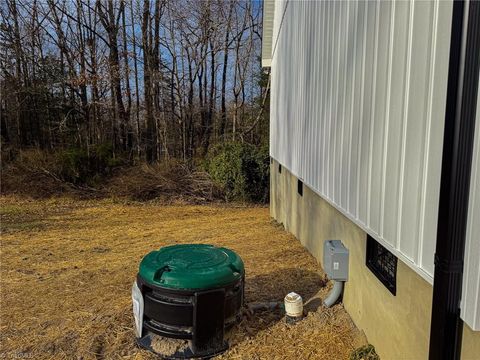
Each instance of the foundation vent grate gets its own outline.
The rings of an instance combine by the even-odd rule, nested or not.
[[[397,257],[394,255],[369,235],[367,235],[367,244],[366,265],[387,288],[393,295],[396,295],[396,283],[397,261]]]
[[[303,182],[300,180],[298,180],[297,183],[297,191],[300,196],[303,196]]]

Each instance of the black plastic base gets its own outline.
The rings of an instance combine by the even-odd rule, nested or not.
[[[183,349],[177,350],[173,353],[167,353],[161,350],[157,349],[153,346],[153,340],[162,341],[162,338],[168,340],[168,338],[164,338],[159,335],[153,333],[149,333],[143,337],[136,339],[138,345],[143,348],[159,356],[163,359],[171,360],[178,359],[209,359],[222,353],[226,351],[229,347],[227,342],[224,342],[222,346],[218,348],[214,349],[213,348],[202,352],[196,351],[195,353],[191,348],[191,342],[189,342],[189,345]]]
[[[244,299],[244,277],[224,286],[212,289],[196,290],[176,289],[164,288],[147,283],[138,275],[137,283],[142,293],[144,301],[143,325],[142,332],[146,335],[137,341],[143,347],[158,353],[151,345],[153,335],[168,339],[178,339],[188,341],[189,346],[176,354],[169,356],[174,359],[191,358],[209,358],[224,351],[229,347],[224,338],[225,331],[239,320]],[[158,354],[168,359],[169,354]]]

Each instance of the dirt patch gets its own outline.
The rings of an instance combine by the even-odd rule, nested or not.
[[[181,352],[188,348],[189,345],[187,341],[179,339],[173,339],[157,336],[153,336],[151,344],[152,349],[159,354],[166,356],[173,356],[177,352]]]
[[[153,355],[135,346],[130,291],[141,258],[147,253],[162,246],[183,243],[208,243],[231,248],[244,259],[246,270],[246,302],[252,303],[281,301],[287,292],[294,291],[310,302],[305,307],[308,313],[304,320],[294,325],[285,324],[281,310],[246,312],[240,324],[230,335],[231,349],[219,358],[226,359],[291,359],[306,358],[329,359],[347,359],[352,350],[366,344],[366,339],[354,325],[340,304],[328,310],[319,305],[331,285],[325,283],[325,277],[315,260],[296,239],[270,220],[268,208],[258,207],[198,206],[165,206],[138,203],[124,204],[104,200],[74,201],[58,199],[34,201],[21,200],[14,197],[2,197],[0,204],[8,221],[2,221],[2,230],[6,227],[1,239],[0,358],[19,357],[41,359],[101,358],[154,359]],[[43,226],[19,227],[15,224],[36,220]]]

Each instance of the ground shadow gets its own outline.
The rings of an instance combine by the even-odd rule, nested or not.
[[[252,301],[258,302],[269,301],[282,301],[287,293],[293,291],[301,295],[305,302],[322,288],[326,285],[327,281],[325,276],[320,273],[299,268],[282,268],[268,273],[250,276],[247,274],[245,289],[245,298],[247,302]]]
[[[293,291],[301,295],[304,301],[306,312],[316,311],[321,304],[321,300],[315,296],[320,290],[326,286],[327,281],[325,276],[317,272],[294,268],[285,268],[263,274],[255,275],[250,277],[247,275],[245,287],[245,302],[247,306],[241,321],[234,331],[233,342],[237,342],[242,341],[242,338],[255,336],[259,332],[265,330],[280,321],[284,321],[285,312],[282,306],[272,306],[274,303],[283,304],[283,300],[286,294]],[[251,305],[270,304],[270,306],[260,306],[252,310]]]

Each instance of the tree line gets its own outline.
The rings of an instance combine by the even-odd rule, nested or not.
[[[115,153],[127,154],[131,160],[154,161],[173,157],[188,160],[205,155],[213,144],[237,140],[257,144],[264,143],[268,136],[267,100],[268,86],[260,65],[261,23],[261,2],[234,0],[3,0],[0,5],[1,132],[2,142],[16,148],[34,147],[49,150],[76,146],[87,151],[102,144],[109,144]]]

